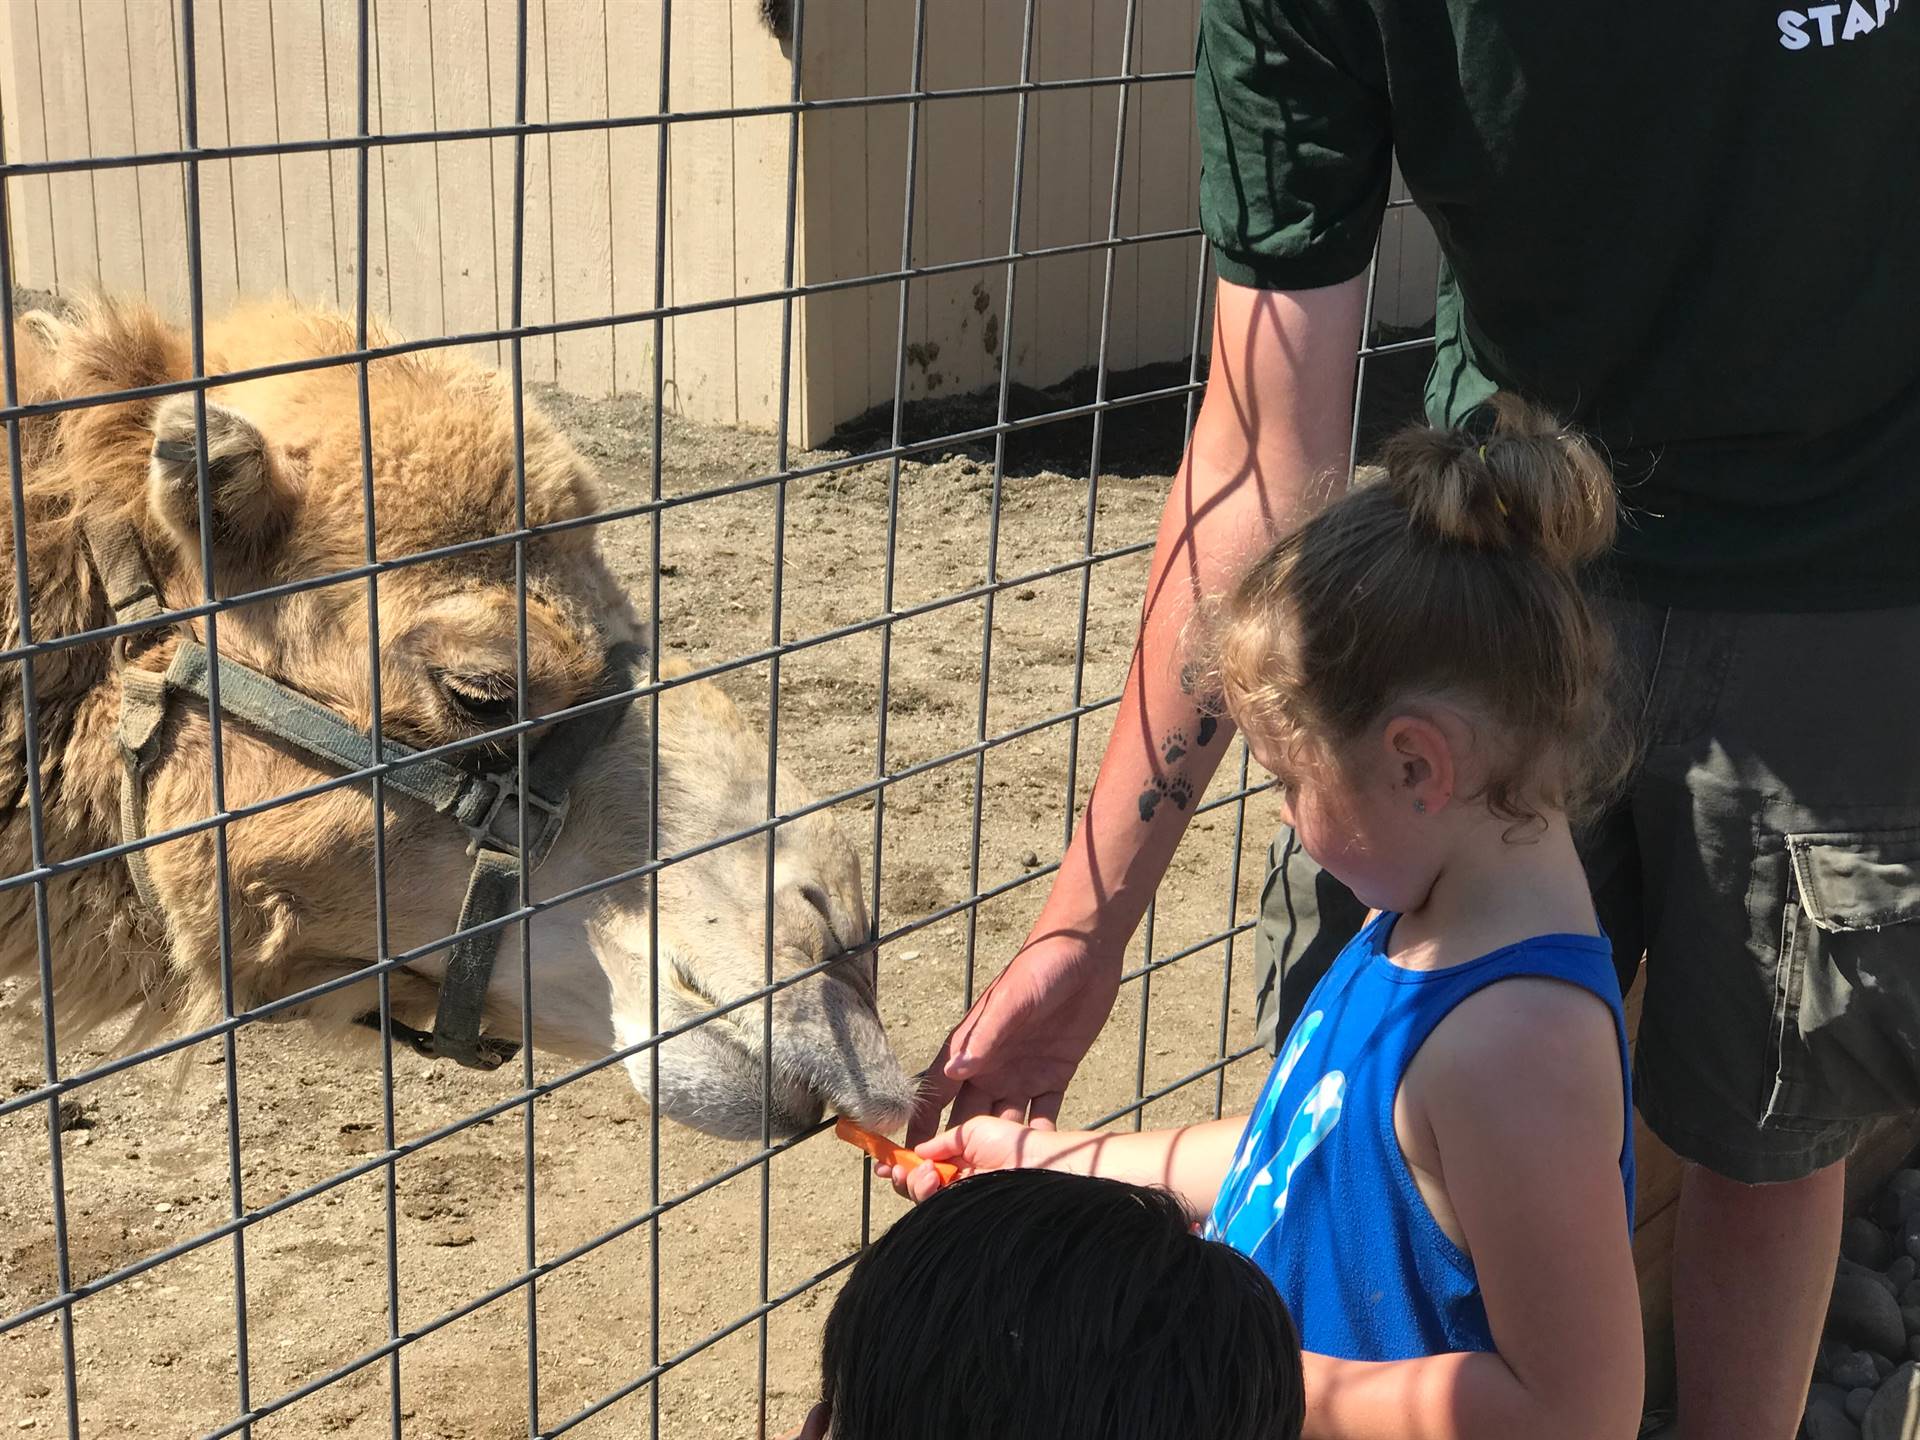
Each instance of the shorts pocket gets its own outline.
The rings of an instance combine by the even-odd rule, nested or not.
[[[1772,1127],[1795,1128],[1794,1122],[1836,1122],[1920,1109],[1920,826],[1865,832],[1790,834],[1785,838],[1789,876],[1783,917],[1773,1033],[1778,1045],[1778,1070],[1765,1118]]]

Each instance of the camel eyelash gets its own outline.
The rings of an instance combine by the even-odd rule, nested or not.
[[[497,673],[468,674],[435,670],[430,672],[437,687],[448,702],[466,718],[489,725],[511,724],[515,719],[517,710],[517,685],[514,675]]]

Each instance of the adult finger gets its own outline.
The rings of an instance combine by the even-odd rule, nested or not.
[[[1064,1089],[1042,1093],[1032,1099],[1028,1123],[1035,1129],[1054,1130],[1064,1099]]]
[[[950,1033],[929,1065],[919,1078],[915,1103],[905,1134],[905,1144],[911,1149],[940,1129],[942,1112],[964,1090],[964,1081],[947,1074],[947,1068],[954,1037]]]
[[[970,1083],[962,1086],[954,1099],[948,1121],[949,1127],[956,1128],[966,1121],[992,1112],[993,1096],[980,1086]]]

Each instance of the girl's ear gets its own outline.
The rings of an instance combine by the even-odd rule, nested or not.
[[[1402,714],[1388,721],[1383,738],[1389,764],[1390,782],[1394,790],[1412,809],[1423,814],[1437,813],[1452,800],[1457,785],[1453,747],[1441,727],[1425,717]]]
[[[810,1412],[795,1440],[827,1440],[830,1415],[828,1407],[824,1404],[816,1404]]]

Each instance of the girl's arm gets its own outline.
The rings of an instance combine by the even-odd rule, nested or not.
[[[1420,1105],[1438,1146],[1449,1201],[1468,1242],[1498,1349],[1496,1354],[1450,1354],[1406,1362],[1362,1363],[1307,1355],[1307,1440],[1631,1440],[1639,1425],[1644,1383],[1641,1316],[1618,1159],[1625,1121],[1618,1044],[1609,1013],[1591,996],[1555,981],[1515,981],[1492,987],[1464,1003],[1422,1050]]]
[[[1095,1131],[1059,1132],[981,1116],[922,1143],[917,1152],[928,1159],[954,1162],[965,1172],[1023,1167],[1061,1170],[1157,1187],[1173,1193],[1197,1220],[1211,1210],[1246,1122],[1242,1116],[1169,1130],[1136,1133]],[[930,1197],[940,1186],[931,1166],[919,1166],[896,1181],[916,1203]]]

